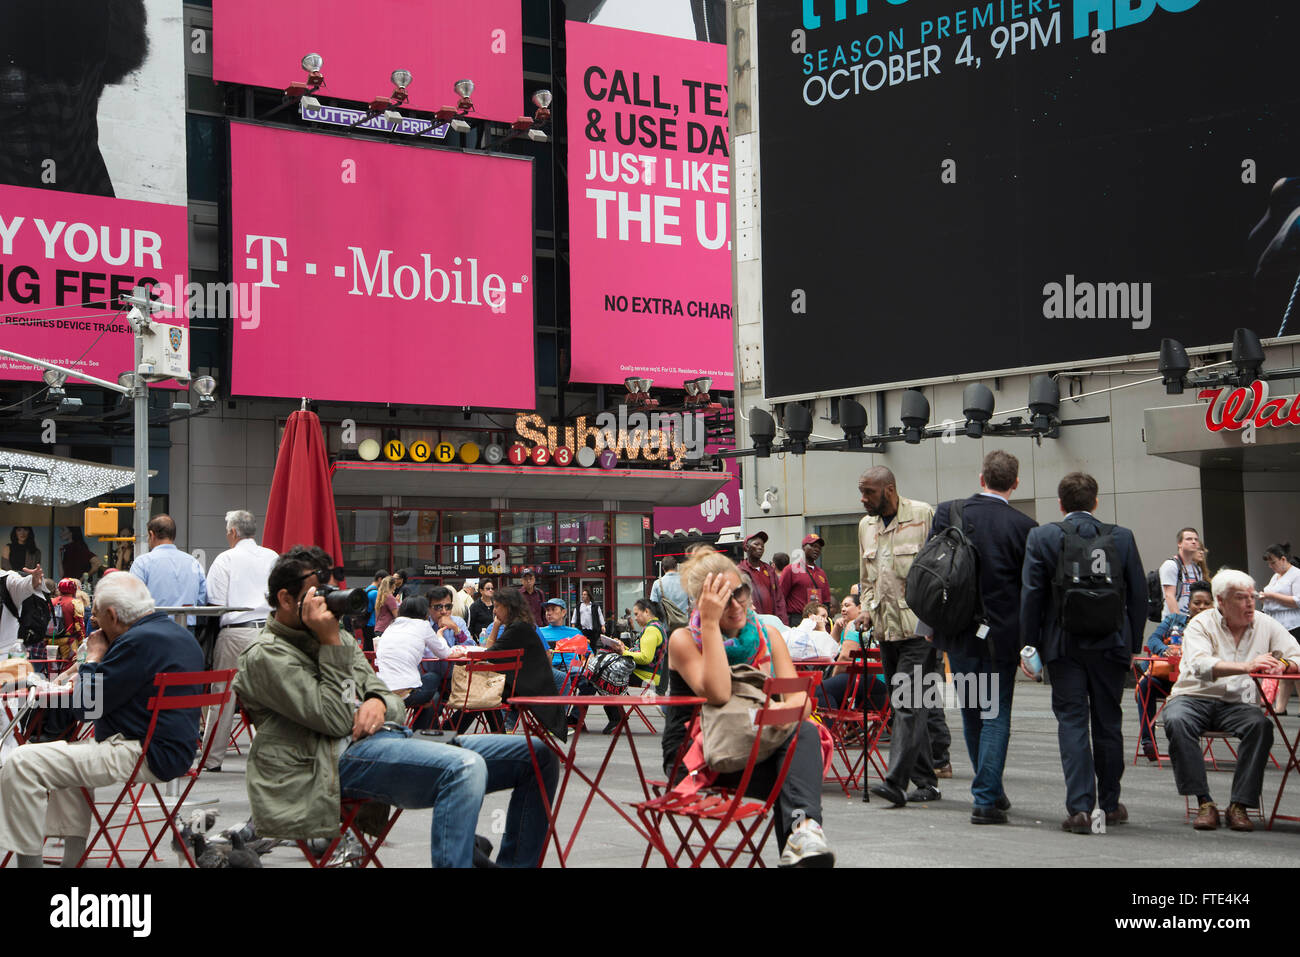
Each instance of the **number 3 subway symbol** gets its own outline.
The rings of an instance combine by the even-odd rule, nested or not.
[[[404,458],[406,452],[406,448],[403,442],[398,439],[391,439],[385,444],[384,451],[385,457],[390,461],[399,461]]]
[[[434,455],[440,463],[449,463],[454,460],[456,453],[456,448],[451,442],[440,442],[436,447],[434,451]]]
[[[420,463],[425,462],[430,458],[431,450],[429,443],[423,440],[418,440],[410,445],[410,453],[413,460]]]

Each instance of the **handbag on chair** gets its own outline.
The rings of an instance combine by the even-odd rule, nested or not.
[[[636,666],[632,659],[616,652],[601,651],[589,656],[583,667],[583,676],[598,690],[611,695],[621,695],[627,687],[631,676]]]
[[[712,771],[723,773],[743,770],[748,762],[756,734],[754,716],[766,703],[764,684],[769,675],[750,664],[731,665],[732,687],[730,699],[721,706],[704,705],[701,712],[701,734],[704,760]],[[761,729],[761,740],[756,760],[760,763],[769,757],[789,739],[797,728],[797,723],[766,726]]]
[[[458,664],[453,669],[451,690],[445,704],[454,711],[469,710],[479,710],[497,708],[502,704],[502,697],[505,687],[505,674],[497,672],[475,672],[471,674],[465,666]]]

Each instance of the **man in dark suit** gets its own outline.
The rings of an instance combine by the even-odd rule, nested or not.
[[[960,634],[934,634],[936,646],[948,654],[960,705],[967,748],[975,771],[971,789],[973,801],[972,824],[1005,824],[1010,803],[1003,790],[1002,777],[1008,748],[1013,691],[1020,650],[1020,584],[1027,537],[1037,523],[1007,503],[1018,484],[1018,459],[1000,449],[985,455],[980,475],[981,491],[961,503],[961,526],[979,554],[979,578],[986,629],[974,622]],[[936,507],[930,538],[949,528],[952,501]]]
[[[1058,501],[1065,520],[1035,528],[1028,537],[1023,573],[1021,601],[1021,640],[1037,649],[1050,674],[1053,710],[1058,720],[1058,740],[1066,782],[1068,815],[1061,828],[1077,834],[1090,834],[1093,808],[1099,805],[1109,826],[1126,822],[1127,810],[1119,801],[1124,758],[1121,718],[1122,685],[1133,655],[1140,652],[1146,616],[1146,586],[1142,563],[1131,530],[1103,524],[1091,514],[1098,505],[1098,484],[1092,476],[1076,471],[1065,476],[1058,485]],[[1124,603],[1116,631],[1106,635],[1086,636],[1063,625],[1061,606],[1065,590],[1054,583],[1068,527],[1084,540],[1111,536],[1117,569],[1100,548],[1092,550],[1092,561],[1075,574],[1109,574]],[[1103,600],[1108,591],[1102,586],[1097,590]]]

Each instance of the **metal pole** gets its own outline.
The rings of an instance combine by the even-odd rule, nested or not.
[[[148,320],[134,308],[130,314],[134,337],[133,397],[134,405],[134,453],[135,475],[134,489],[135,505],[134,513],[135,557],[148,552],[147,526],[151,513],[149,493],[149,436],[148,405],[149,399],[148,384],[140,373],[143,356],[143,329]]]

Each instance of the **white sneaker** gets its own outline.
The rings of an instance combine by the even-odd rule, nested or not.
[[[781,855],[779,863],[779,867],[822,868],[833,867],[835,858],[827,843],[821,825],[814,820],[806,820],[792,832]]]

